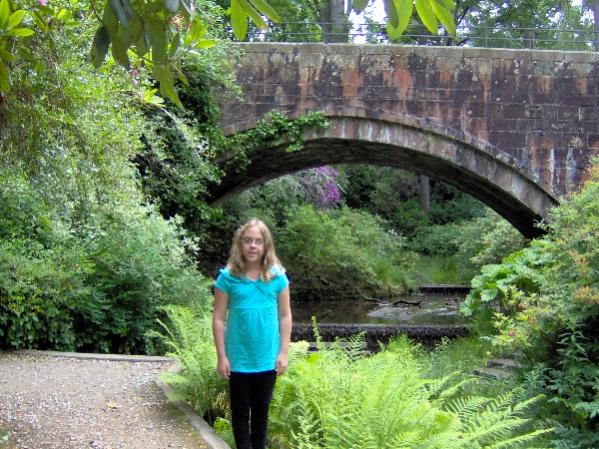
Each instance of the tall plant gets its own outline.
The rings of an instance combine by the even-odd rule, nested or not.
[[[380,449],[425,447],[430,448],[498,447],[538,447],[534,443],[551,429],[535,426],[535,422],[526,414],[542,398],[538,397],[518,402],[520,391],[513,390],[493,398],[460,395],[460,385],[470,380],[451,375],[440,379],[427,379],[424,366],[413,345],[401,339],[392,343],[386,350],[369,357],[361,356],[356,350],[328,349],[322,348],[316,353],[306,355],[292,365],[287,376],[280,378],[273,401],[272,433],[275,446],[312,449],[323,448],[331,449],[353,447]]]

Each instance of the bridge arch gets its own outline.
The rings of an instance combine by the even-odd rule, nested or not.
[[[304,169],[331,164],[352,164],[363,163],[400,168],[446,182],[482,201],[506,219],[526,237],[536,237],[542,232],[534,224],[546,217],[551,207],[557,204],[557,199],[549,193],[522,168],[514,158],[492,146],[460,131],[445,127],[437,123],[412,117],[369,117],[359,111],[352,111],[352,115],[339,115],[329,116],[330,126],[325,129],[308,129],[303,134],[303,149],[293,152],[286,152],[287,142],[277,142],[270,148],[259,148],[248,155],[249,163],[246,169],[226,174],[219,185],[211,190],[212,204],[217,204],[247,189],[280,176]],[[256,123],[249,120],[242,126],[237,125],[236,132],[252,128]]]

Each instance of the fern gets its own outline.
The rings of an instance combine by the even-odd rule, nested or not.
[[[473,380],[458,372],[436,379],[426,379],[423,370],[425,365],[419,360],[419,350],[401,341],[372,356],[365,356],[356,350],[349,350],[337,344],[297,359],[275,391],[271,413],[273,427],[280,430],[287,426],[293,436],[286,448],[304,447],[309,448],[344,449],[349,448],[371,449],[383,448],[470,449],[492,447],[527,447],[549,432],[548,428],[532,429],[533,420],[524,417],[524,413],[542,398],[534,398],[519,403],[515,400],[522,391],[514,390],[492,398],[458,396]],[[358,349],[359,338],[350,341],[349,348]]]
[[[293,343],[290,347],[290,367],[286,375],[278,378],[271,406],[270,435],[271,447],[279,449],[477,449],[531,448],[552,430],[548,425],[539,426],[526,414],[542,400],[541,396],[518,401],[523,391],[516,389],[492,398],[460,395],[473,379],[458,371],[439,378],[429,379],[430,356],[404,338],[397,339],[375,355],[365,355],[362,351],[364,336],[356,336],[326,347],[314,327],[320,351],[308,353],[306,343]],[[216,410],[218,416],[229,416],[226,384],[216,376],[214,368],[216,361],[208,317],[190,309],[171,307],[165,310],[173,326],[165,329],[164,337],[184,368],[182,373],[170,376],[169,380],[201,412]],[[230,426],[226,420],[217,419],[217,428],[229,436]]]
[[[211,330],[210,317],[203,309],[194,309],[187,307],[171,305],[162,308],[172,325],[168,326],[163,322],[159,322],[165,332],[159,335],[170,350],[170,355],[176,357],[183,370],[179,373],[166,373],[162,375],[164,381],[173,385],[180,394],[189,401],[194,409],[201,415],[210,414],[214,416],[226,416],[229,412],[229,407],[226,395],[226,382],[218,377],[215,369],[216,363],[216,357]]]

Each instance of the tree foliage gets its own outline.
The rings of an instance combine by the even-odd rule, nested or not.
[[[83,18],[62,23],[60,31],[50,28],[45,35],[38,33],[28,37],[28,48],[31,59],[12,67],[13,88],[5,93],[0,108],[0,241],[0,346],[4,348],[30,348],[121,352],[145,352],[160,351],[145,334],[155,326],[162,305],[170,302],[187,303],[195,301],[199,292],[207,287],[195,270],[186,250],[194,244],[184,233],[178,220],[165,221],[151,205],[144,204],[130,161],[142,146],[140,140],[144,127],[139,109],[142,104],[127,75],[119,70],[110,73],[96,72],[86,62],[89,40],[96,22]]]
[[[161,95],[182,106],[175,87],[175,80],[188,85],[188,81],[180,68],[183,56],[195,53],[216,45],[210,28],[214,25],[205,21],[203,9],[210,7],[208,2],[195,2],[191,0],[92,0],[88,9],[77,1],[57,1],[55,6],[48,6],[45,1],[23,0],[0,0],[0,92],[7,92],[11,86],[11,66],[19,60],[29,60],[32,54],[27,50],[28,38],[37,33],[45,34],[51,29],[62,26],[76,17],[93,15],[99,23],[91,41],[90,60],[97,69],[103,65],[109,52],[116,63],[128,70],[135,66],[144,66],[159,84]],[[281,20],[276,10],[264,0],[232,0],[228,9],[233,33],[238,40],[243,40],[247,33],[249,20],[262,30],[269,28],[267,21],[276,22]],[[451,32],[455,31],[451,11],[454,6],[453,0],[415,0],[416,9],[423,22],[436,31],[439,21]],[[389,17],[389,27],[396,33],[401,33],[412,11],[403,0],[383,0]],[[354,2],[353,9],[360,10],[366,6],[366,2]]]

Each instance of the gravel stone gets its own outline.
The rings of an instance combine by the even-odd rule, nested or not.
[[[169,448],[192,449],[207,449],[206,445],[197,432],[181,412],[170,403],[156,383],[160,374],[170,368],[175,362],[156,362],[100,360],[71,358],[22,353],[0,352],[0,448],[16,449],[164,449]]]

